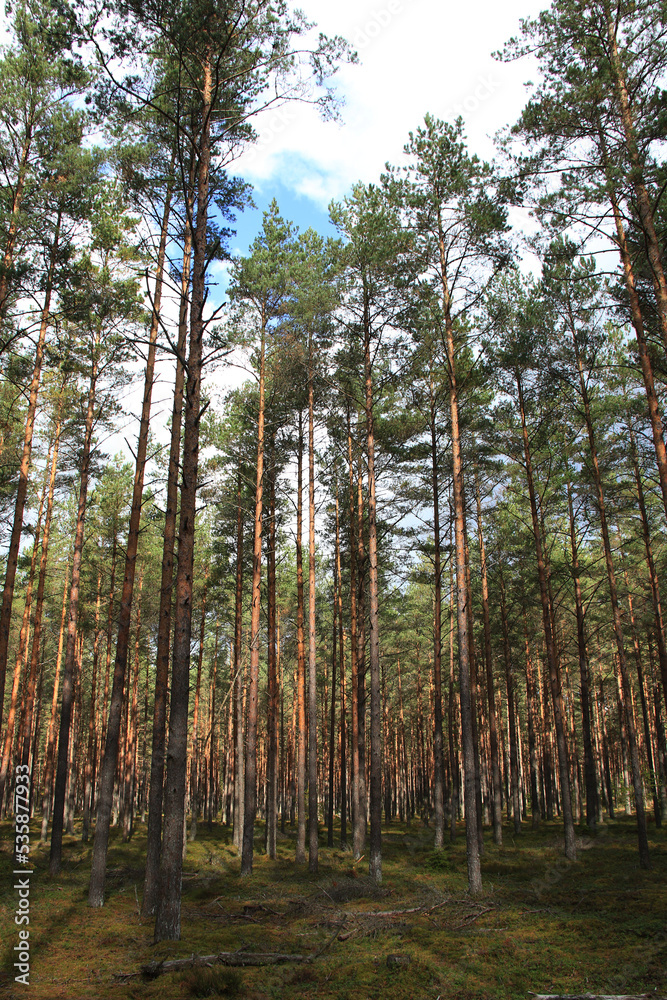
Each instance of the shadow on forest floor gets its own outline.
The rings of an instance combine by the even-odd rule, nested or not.
[[[487,830],[482,865],[485,893],[474,901],[468,896],[464,834],[461,826],[456,843],[433,851],[431,829],[418,822],[388,825],[383,836],[383,883],[378,887],[368,878],[365,858],[355,864],[349,850],[327,848],[322,834],[318,875],[293,865],[293,837],[280,837],[276,862],[263,856],[262,828],[258,827],[253,875],[245,879],[225,826],[200,824],[197,842],[189,844],[184,870],[181,942],[152,945],[153,923],[139,920],[137,900],[142,890],[145,827],[139,826],[131,844],[122,844],[117,831],[112,831],[105,907],[92,911],[86,900],[92,846],[66,836],[61,876],[48,876],[48,849],[33,847],[30,901],[30,987],[13,981],[18,928],[13,921],[17,902],[10,854],[11,824],[0,824],[0,997],[37,1000],[130,998],[140,1000],[218,996],[265,1000],[423,1000],[527,998],[534,993],[646,994],[667,997],[667,833],[650,826],[652,870],[639,869],[634,820],[623,817],[602,825],[595,837],[580,829],[576,864],[563,858],[559,824],[550,822],[516,837],[506,827],[503,848],[495,847]],[[237,950],[309,954],[318,952],[338,932],[336,940],[312,963],[236,970],[219,967],[166,974],[150,981],[136,974],[144,962]],[[409,956],[409,964],[387,965],[387,955]],[[36,823],[31,831],[34,846],[39,836]]]

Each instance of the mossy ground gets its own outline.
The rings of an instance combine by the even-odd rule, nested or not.
[[[351,852],[327,848],[322,835],[318,875],[293,865],[294,841],[289,834],[279,842],[278,859],[270,862],[263,854],[259,827],[252,876],[244,879],[226,827],[200,824],[197,842],[189,845],[184,871],[181,941],[152,945],[153,923],[140,921],[136,896],[141,894],[146,829],[140,826],[130,844],[122,844],[116,831],[112,831],[106,906],[96,911],[86,905],[92,846],[65,837],[63,872],[55,879],[48,876],[48,849],[37,847],[37,825],[32,830],[30,917],[31,970],[29,987],[13,982],[13,947],[18,942],[11,858],[12,824],[0,824],[0,940],[2,944],[0,998],[31,996],[34,1000],[132,998],[144,1000],[214,996],[292,1000],[445,1000],[449,998],[527,998],[530,992],[644,993],[667,997],[667,831],[650,828],[652,870],[639,869],[634,821],[623,818],[602,825],[595,838],[579,830],[577,864],[569,864],[562,856],[560,825],[545,822],[536,834],[526,828],[518,838],[505,828],[503,848],[495,847],[487,830],[483,862],[484,896],[473,901],[468,895],[463,828],[455,843],[436,853],[432,847],[433,830],[420,823],[390,825],[383,838],[383,883],[378,889],[367,879],[365,859],[354,865]],[[338,939],[312,963],[244,969],[198,969],[148,980],[121,977],[156,959],[238,950],[315,953],[343,926]],[[387,967],[387,954],[410,955],[409,966]],[[382,917],[372,913],[417,908],[423,911]]]

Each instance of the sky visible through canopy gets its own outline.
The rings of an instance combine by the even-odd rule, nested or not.
[[[320,0],[306,0],[298,5],[321,31],[345,36],[358,53],[360,64],[344,66],[336,76],[336,91],[344,101],[341,124],[320,121],[314,108],[295,103],[257,118],[259,141],[234,164],[234,170],[254,185],[257,211],[248,211],[238,222],[233,251],[243,253],[261,225],[261,214],[275,196],[283,216],[303,229],[312,226],[324,234],[333,234],[326,209],[331,199],[341,199],[356,181],[375,182],[387,161],[399,166],[408,134],[422,123],[425,112],[450,121],[462,115],[471,151],[487,159],[494,157],[493,134],[517,119],[526,101],[525,81],[536,78],[534,64],[529,58],[513,64],[499,63],[491,54],[518,32],[520,17],[535,17],[546,5],[543,0],[509,0],[501,5],[481,0],[459,5],[423,0],[381,0],[375,3],[342,0],[334,5]]]

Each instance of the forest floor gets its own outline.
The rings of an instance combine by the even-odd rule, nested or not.
[[[197,841],[189,845],[184,870],[181,941],[152,945],[153,923],[139,918],[146,830],[141,824],[128,845],[112,830],[106,905],[97,911],[86,906],[92,846],[66,836],[61,876],[48,876],[48,849],[37,847],[38,825],[31,826],[30,926],[30,986],[14,982],[19,927],[13,922],[18,899],[10,852],[13,836],[11,823],[0,824],[0,997],[39,1000],[121,999],[148,1000],[205,996],[237,997],[249,1000],[431,1000],[455,998],[528,998],[533,993],[647,994],[667,998],[667,830],[650,827],[652,870],[639,869],[634,821],[624,817],[603,824],[594,838],[578,829],[578,861],[572,865],[563,858],[560,824],[544,823],[536,834],[526,826],[517,838],[505,827],[503,848],[496,848],[486,830],[483,862],[484,896],[474,900],[468,896],[464,830],[461,825],[456,843],[434,852],[432,829],[419,822],[390,825],[383,834],[383,883],[378,888],[368,880],[366,858],[355,864],[350,851],[326,848],[326,833],[322,833],[318,874],[293,864],[294,838],[288,833],[280,837],[276,862],[264,857],[259,826],[252,877],[244,879],[226,827],[200,823]],[[159,960],[241,950],[317,955],[312,962],[239,969],[222,967],[165,973],[152,980],[141,976],[141,965]],[[404,955],[406,964],[388,964],[387,957]]]

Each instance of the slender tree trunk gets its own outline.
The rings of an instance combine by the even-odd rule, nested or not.
[[[141,621],[141,596],[143,585],[143,572],[140,577],[138,599],[136,605],[136,622],[134,667],[132,673],[132,692],[130,701],[129,684],[129,678],[130,670],[128,665],[128,684],[129,722],[126,738],[126,746],[124,772],[124,790],[123,794],[124,804],[123,827],[122,839],[124,843],[129,842],[133,834],[134,805],[136,786],[136,756],[138,717],[138,685],[140,665],[139,653]],[[123,778],[121,774],[119,781]]]
[[[449,292],[445,278],[445,259],[443,238],[441,233],[440,246],[445,317],[446,348],[449,382],[450,411],[452,444],[454,525],[455,529],[456,595],[458,629],[459,673],[464,776],[464,795],[466,830],[466,846],[469,890],[473,896],[482,893],[482,882],[478,830],[476,786],[476,751],[473,732],[473,713],[469,635],[469,616],[465,535],[465,501],[456,373],[453,323],[451,317]]]
[[[90,829],[90,816],[92,804],[94,797],[94,771],[96,731],[97,697],[97,680],[99,656],[99,634],[102,582],[102,568],[100,563],[98,571],[93,650],[93,662],[89,710],[88,733],[88,746],[84,772],[82,842],[87,843],[89,839]]]
[[[626,424],[629,436],[630,448],[637,491],[637,502],[640,518],[650,584],[655,624],[655,635],[658,648],[658,658],[665,700],[667,701],[667,647],[665,643],[665,636],[658,577],[653,554],[643,487],[639,467],[635,436],[629,412],[626,416]]]
[[[0,732],[2,727],[6,671],[10,632],[13,597],[28,486],[32,444],[47,329],[50,316],[50,309],[58,247],[61,217],[59,212],[50,259],[34,364],[28,395],[28,404],[13,521],[6,564],[5,578],[0,616]],[[3,314],[6,295],[6,270],[4,270],[0,283],[0,318]]]
[[[369,875],[378,885],[382,880],[381,826],[382,794],[382,713],[379,641],[379,611],[375,455],[375,446],[373,384],[372,376],[370,304],[366,287],[364,287],[364,361],[368,496],[369,615],[369,643],[371,746],[370,791],[370,842]]]
[[[170,450],[167,477],[167,489],[161,574],[157,645],[147,833],[147,853],[141,914],[144,919],[153,915],[157,904],[159,885],[166,736],[166,722],[174,569],[174,553],[176,532],[185,367],[183,361],[186,348],[188,321],[188,296],[192,250],[192,228],[186,220],[180,299],[178,336],[172,412]],[[190,171],[188,220],[192,213],[194,158]]]
[[[538,830],[540,823],[540,810],[538,786],[539,776],[539,771],[537,745],[537,736],[535,728],[535,721],[537,716],[535,683],[526,616],[524,610],[525,657],[526,677],[526,688],[530,769],[531,803],[532,830]]]
[[[518,369],[515,374],[518,392],[527,478],[538,573],[547,659],[554,714],[564,826],[565,854],[570,861],[576,860],[576,849],[570,789],[568,751],[564,723],[565,718],[560,672],[555,651],[551,620],[551,613],[548,593],[546,568],[543,552],[542,538],[538,515],[528,434],[521,377]]]
[[[439,491],[439,477],[436,416],[437,416],[434,385],[432,377],[429,382],[432,496],[434,525],[434,653],[434,731],[433,735],[434,775],[434,797],[435,817],[434,848],[442,848],[444,844],[444,796],[443,763],[444,757],[442,719],[442,599]]]
[[[239,451],[239,465],[237,479],[237,531],[234,650],[234,688],[236,736],[235,751],[234,800],[234,818],[233,841],[239,855],[242,850],[245,776],[244,741],[243,680],[242,673],[243,664],[242,643],[243,613],[243,558],[244,526],[242,498],[241,456]]]
[[[626,288],[630,305],[631,320],[637,343],[637,350],[644,382],[648,408],[664,510],[667,517],[667,450],[665,446],[663,421],[661,416],[659,402],[655,387],[652,366],[645,335],[643,319],[631,255],[628,247],[626,234],[613,180],[613,172],[609,163],[604,135],[600,130],[600,139],[607,182],[607,188],[614,218],[617,235],[617,243],[623,267]]]
[[[205,571],[205,575],[202,599],[199,647],[197,666],[197,675],[193,719],[193,728],[191,749],[190,792],[190,803],[191,815],[189,837],[190,842],[196,840],[199,802],[199,713],[205,632],[208,566]]]
[[[297,470],[297,509],[296,542],[297,596],[297,693],[298,715],[297,750],[297,821],[298,825],[295,855],[295,862],[299,864],[305,863],[306,820],[305,797],[306,775],[306,734],[305,679],[304,620],[304,598],[302,548],[302,479],[303,445],[302,415],[299,411]]]
[[[641,651],[637,635],[633,604],[627,569],[625,569],[624,574],[628,595],[628,604],[629,608],[637,674],[645,742],[645,751],[648,768],[648,776],[652,793],[656,828],[660,828],[662,819],[659,795],[659,784],[653,758],[652,736],[645,690]]]
[[[208,829],[212,830],[213,818],[216,812],[216,796],[214,788],[215,770],[215,756],[214,749],[216,745],[216,693],[218,658],[219,630],[219,621],[216,620],[213,664],[210,671],[209,714],[208,739],[210,744],[208,775],[208,794],[207,811]],[[229,784],[230,768],[232,757],[233,712],[234,708],[233,694],[234,688],[234,661],[231,659],[232,681],[230,688],[230,701],[226,766],[225,765],[226,779],[225,785]]]
[[[175,590],[174,632],[168,749],[164,799],[164,827],[160,871],[160,889],[156,913],[155,940],[178,940],[180,936],[180,902],[184,833],[184,808],[187,762],[187,741],[194,546],[199,440],[202,367],[203,313],[206,295],[207,235],[210,152],[210,121],[212,90],[211,51],[206,51],[203,62],[202,128],[198,151],[197,184],[197,216],[193,242],[194,251],[190,332],[185,407],[178,556]]]
[[[521,832],[521,813],[519,795],[519,765],[517,747],[515,680],[512,662],[509,632],[507,617],[505,590],[503,575],[501,567],[500,576],[501,611],[507,694],[507,703],[510,757],[510,783],[514,834],[518,836]]]
[[[450,559],[449,640],[449,681],[448,704],[448,731],[450,786],[450,842],[454,843],[456,839],[458,814],[459,810],[459,781],[458,750],[455,743],[456,713],[456,702],[454,688],[454,644],[455,622],[454,559]],[[455,525],[451,519],[450,540]],[[454,545],[449,545],[452,550]]]
[[[572,490],[568,470],[567,475],[567,486],[572,568],[575,596],[575,604],[577,624],[577,637],[579,661],[583,741],[584,745],[584,765],[586,792],[586,821],[591,831],[595,831],[598,808],[597,799],[597,787],[591,730],[590,679],[585,631],[584,612],[579,568],[578,547],[575,530]]]
[[[61,389],[59,400],[53,441],[44,531],[42,537],[39,575],[35,607],[35,616],[33,624],[33,636],[31,652],[28,684],[26,694],[26,710],[24,722],[24,736],[21,754],[21,761],[25,768],[29,760],[36,681],[40,660],[40,650],[49,543],[52,518],[56,475],[61,429],[61,416],[63,393]]]
[[[61,864],[63,826],[73,700],[76,683],[76,644],[81,568],[82,564],[85,520],[90,466],[90,458],[95,408],[95,398],[99,361],[99,350],[101,331],[98,327],[92,347],[92,367],[88,393],[83,446],[80,464],[80,481],[72,564],[65,660],[63,675],[62,700],[55,786],[49,868],[50,874],[55,875],[59,873]]]
[[[43,512],[48,488],[50,459],[52,453],[50,447],[47,462],[45,479],[39,503],[38,515],[27,582],[24,607],[15,664],[7,723],[0,770],[0,803],[3,803],[7,785],[11,786],[11,779],[8,783],[17,710],[21,699],[20,692],[21,680],[23,676],[23,709],[19,716],[19,720],[16,758],[22,763],[22,748],[25,731],[25,711],[28,702],[32,704],[30,693],[32,679],[32,694],[34,698],[34,682],[36,678],[36,666],[34,679],[31,671],[29,677],[25,677],[28,658],[27,651],[29,644],[33,588],[38,554],[41,538],[41,528]],[[30,734],[28,740],[28,754],[30,746]]]
[[[359,858],[365,850],[368,805],[367,794],[366,742],[366,560],[364,540],[363,487],[362,453],[360,445],[358,459],[357,492],[357,621],[357,694],[358,752],[359,757],[358,778],[357,842],[359,847]]]
[[[257,804],[257,734],[258,720],[260,615],[263,488],[263,475],[265,440],[265,355],[266,321],[262,315],[260,355],[257,465],[254,530],[251,622],[251,654],[246,743],[244,826],[243,833],[241,874],[248,875],[252,873],[254,828]]]
[[[55,739],[60,676],[67,607],[67,598],[69,586],[69,562],[65,574],[57,655],[50,718],[46,744],[42,807],[42,823],[40,839],[40,844],[46,843],[47,832],[51,809],[53,776],[55,763]]]
[[[131,616],[143,494],[143,488],[149,431],[156,348],[171,197],[171,191],[169,187],[165,199],[157,266],[156,280],[139,431],[128,534],[111,697],[104,753],[100,773],[100,784],[88,900],[89,906],[103,906],[109,832],[116,765],[118,754],[124,679],[127,672],[128,653],[130,640]]]
[[[15,187],[13,193],[11,212],[3,260],[2,271],[0,275],[0,326],[4,327],[4,323],[9,302],[10,286],[9,275],[13,264],[18,224],[19,213],[22,205],[28,171],[29,158],[34,136],[35,121],[31,116],[26,125],[26,130],[21,150]],[[0,348],[0,354],[9,346],[7,342]],[[0,694],[5,695],[3,686]]]
[[[266,821],[267,843],[266,850],[269,857],[275,860],[277,849],[278,764],[278,694],[276,620],[276,548],[277,544],[275,490],[276,465],[275,448],[275,432],[272,428],[270,437],[269,500],[269,531],[267,555],[267,590],[268,620],[267,637],[268,641],[267,660],[268,705],[267,734],[267,812]]]
[[[309,792],[308,799],[309,853],[308,866],[311,873],[318,872],[318,811],[317,766],[317,684],[316,661],[316,591],[315,568],[315,503],[314,446],[314,393],[313,344],[312,333],[309,338],[308,355],[308,402],[309,478],[309,604],[308,627],[309,641],[308,674],[309,685],[308,690],[309,725],[308,766],[309,775],[308,782]]]
[[[347,734],[346,711],[346,674],[343,621],[342,583],[339,520],[338,492],[336,491],[336,572],[338,586],[337,593],[338,628],[338,640],[340,663],[340,785],[341,817],[340,824],[341,832],[340,843],[342,848],[347,847]]]
[[[361,836],[359,786],[359,708],[358,697],[359,691],[358,668],[358,629],[357,606],[358,589],[357,572],[357,553],[355,488],[350,408],[348,403],[347,414],[347,430],[349,485],[349,537],[350,559],[350,615],[351,711],[351,815],[354,859],[358,861],[363,852],[363,840]]]
[[[334,843],[335,781],[336,714],[336,667],[339,615],[338,598],[340,590],[340,544],[338,486],[337,478],[335,478],[334,488],[336,519],[333,576],[333,608],[332,641],[331,697],[329,739],[328,805],[327,816],[327,846],[333,847]],[[345,723],[341,719],[342,727]]]
[[[644,178],[644,171],[639,151],[623,62],[618,50],[616,13],[611,10],[607,0],[604,4],[610,50],[610,61],[613,83],[620,111],[621,121],[630,168],[629,178],[635,193],[635,204],[638,213],[645,242],[646,251],[652,275],[657,309],[664,347],[667,354],[667,281],[663,266],[661,249],[654,221],[655,208],[649,195]]]
[[[650,865],[641,771],[635,730],[631,712],[631,692],[625,653],[622,621],[617,592],[617,587],[607,520],[605,500],[597,454],[597,450],[588,394],[574,321],[570,314],[570,323],[587,428],[592,467],[596,488],[604,552],[608,578],[613,620],[617,651],[630,756],[630,760],[637,818],[640,866],[647,869]]]
[[[493,675],[487,567],[483,531],[481,501],[477,472],[475,469],[475,485],[477,512],[478,538],[480,549],[482,594],[484,630],[484,647],[486,671],[490,748],[492,776],[493,811],[493,831],[494,843],[498,846],[502,845],[502,802],[495,700],[495,692]]]

